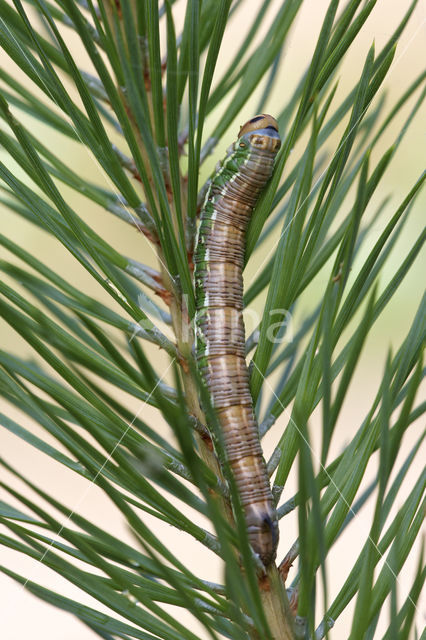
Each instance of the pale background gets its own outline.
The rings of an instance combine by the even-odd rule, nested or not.
[[[347,402],[339,419],[338,434],[331,454],[336,454],[363,419],[377,390],[377,380],[381,377],[389,345],[396,351],[411,322],[424,286],[422,275],[425,267],[423,256],[411,271],[393,302],[379,320],[362,354]],[[48,459],[7,432],[0,430],[0,450],[3,457],[72,509],[108,528],[114,534],[131,542],[131,538],[123,522],[100,491]],[[38,640],[90,640],[98,637],[74,617],[40,601],[7,577],[0,574],[1,637],[10,640],[21,640],[28,637]],[[274,114],[285,101],[282,96],[290,94],[310,59],[327,3],[322,0],[306,0],[289,38],[281,75],[267,109]],[[384,177],[370,208],[371,213],[386,194],[393,194],[386,220],[401,202],[418,177],[425,163],[425,115],[417,116]],[[348,55],[340,74],[340,83],[335,105],[358,78],[368,49],[374,39],[378,54],[409,6],[408,0],[393,2],[381,0],[376,7]],[[82,290],[104,300],[106,296],[82,271],[60,245],[14,215],[1,210],[2,225],[8,234],[62,274],[74,273],[75,281]],[[393,105],[424,66],[426,4],[423,0],[418,6],[399,43],[394,61],[386,82],[389,93],[387,105]],[[79,214],[115,246],[125,253],[155,266],[154,256],[139,236],[111,216],[94,207],[89,209],[74,194],[65,190]],[[370,512],[364,509],[336,546],[328,562],[329,593],[334,597],[351,567],[370,524]],[[43,585],[96,608],[102,608],[99,604],[43,566],[0,546],[1,563]],[[173,550],[180,549],[180,557],[191,566],[202,568],[202,576],[213,581],[221,581],[221,569],[214,558],[184,535],[156,521],[155,526]],[[383,276],[382,289],[408,251],[423,224],[421,213],[425,207],[424,193],[419,198]],[[84,173],[96,182],[104,180],[95,164],[84,150],[35,123],[33,132],[42,134],[44,143],[52,146],[65,145],[68,161],[78,167],[84,166]],[[227,32],[220,63],[226,66],[227,58],[245,34],[240,13]],[[29,349],[9,327],[0,320],[1,347],[23,355],[30,355]],[[398,602],[403,601],[411,584],[418,557],[418,553],[412,553],[398,583]],[[278,557],[282,557],[296,537],[296,517],[290,516],[281,526],[281,540]],[[348,606],[329,636],[335,640],[348,636],[352,607]],[[414,101],[412,99],[389,131],[381,147],[381,153],[393,142]],[[231,142],[239,125],[252,116],[257,103],[258,97],[247,105],[232,130],[228,132],[224,148]],[[45,438],[27,419],[0,399],[1,410]],[[410,474],[396,506],[400,506],[421,469],[420,457]],[[399,464],[420,433],[420,424],[403,441]],[[205,637],[193,618],[176,611],[176,615],[201,636]],[[319,440],[314,437],[321,423],[319,414],[311,423],[314,454]],[[209,171],[225,150],[218,147],[204,169]],[[248,283],[262,259],[257,258],[247,271],[245,278]],[[163,426],[149,407],[143,407],[143,418],[149,422],[150,416]],[[383,612],[377,635],[388,625],[388,609]],[[424,624],[424,605],[417,613],[418,629]],[[284,500],[292,495],[295,483],[292,478],[284,496]],[[284,415],[277,425],[277,433],[285,426],[286,419]],[[267,455],[272,445],[273,434],[266,442]],[[1,53],[0,64],[9,65],[8,59]],[[12,501],[0,489],[0,500]],[[371,464],[368,477],[373,478],[375,467]],[[208,125],[222,116],[217,111]],[[253,14],[260,2],[252,0]],[[312,307],[318,293],[312,290]],[[316,289],[321,292],[325,276]],[[2,478],[11,481],[1,469]],[[262,300],[258,300],[257,307],[261,311]],[[78,63],[85,64],[84,55]],[[377,224],[382,228],[383,218]],[[133,403],[136,412],[140,407]]]

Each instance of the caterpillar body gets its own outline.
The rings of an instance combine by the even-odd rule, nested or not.
[[[196,354],[199,370],[208,389],[223,432],[227,454],[239,491],[245,515],[250,543],[265,565],[269,565],[275,558],[278,539],[278,522],[260,441],[249,385],[249,377],[245,357],[245,333],[242,315],[243,305],[243,272],[246,229],[255,205],[273,170],[274,161],[281,144],[276,120],[270,115],[260,115],[247,122],[240,130],[237,141],[231,146],[224,161],[219,165],[208,190],[202,211],[195,254],[196,326]]]

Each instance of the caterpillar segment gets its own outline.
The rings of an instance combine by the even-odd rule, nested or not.
[[[211,182],[202,211],[195,255],[196,327],[196,354],[199,370],[208,389],[222,428],[227,454],[241,497],[251,545],[266,567],[275,560],[278,541],[278,522],[262,450],[249,387],[249,379],[245,356],[245,332],[243,318],[243,273],[246,231],[253,210],[261,193],[272,174],[275,158],[281,144],[277,123],[273,117],[265,114],[254,117],[241,128],[236,142],[232,145]]]

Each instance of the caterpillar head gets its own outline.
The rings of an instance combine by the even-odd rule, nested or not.
[[[278,130],[278,122],[270,115],[266,114],[262,114],[256,116],[244,124],[241,128],[238,135],[239,145],[249,145],[254,148],[274,154],[277,153],[281,145],[281,141]]]

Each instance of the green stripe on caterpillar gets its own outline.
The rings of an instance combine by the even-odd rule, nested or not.
[[[251,545],[266,567],[275,559],[278,540],[278,526],[277,517],[259,437],[249,386],[249,379],[245,356],[245,332],[242,314],[243,306],[243,272],[246,230],[253,210],[261,193],[272,174],[275,157],[281,145],[276,119],[265,114],[254,117],[241,128],[237,140],[228,151],[226,158],[218,167],[208,190],[202,211],[195,254],[195,270],[194,277],[196,297],[196,354],[199,370],[208,389],[223,432],[227,455],[240,493]]]

